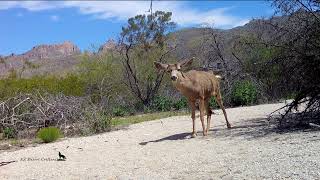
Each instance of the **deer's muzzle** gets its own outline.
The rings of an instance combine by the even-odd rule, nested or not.
[[[177,77],[175,76],[171,76],[171,80],[176,81],[177,79]]]

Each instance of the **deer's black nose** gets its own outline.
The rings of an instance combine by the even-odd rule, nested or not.
[[[176,76],[172,76],[171,78],[173,81],[177,80],[177,77]]]

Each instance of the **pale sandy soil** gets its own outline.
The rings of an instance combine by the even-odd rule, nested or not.
[[[208,137],[203,137],[201,131],[196,138],[190,138],[190,133],[192,129],[192,124],[189,116],[174,117],[132,125],[125,129],[88,137],[74,138],[69,138],[59,142],[31,147],[11,152],[0,152],[0,162],[16,160],[17,161],[0,167],[0,179],[320,179],[320,136],[319,131],[297,131],[285,133],[277,133],[274,129],[274,124],[270,123],[265,119],[269,113],[282,106],[284,104],[268,104],[249,107],[227,109],[230,121],[233,126],[232,130],[227,129],[221,111],[213,117],[211,130]],[[56,161],[59,150],[67,157],[67,161]],[[200,132],[200,121],[198,120],[197,128]]]

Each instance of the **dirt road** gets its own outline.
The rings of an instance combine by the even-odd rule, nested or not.
[[[268,104],[249,107],[227,109],[230,123],[234,126],[231,130],[227,129],[221,111],[217,110],[220,114],[213,115],[211,130],[207,137],[203,137],[201,131],[196,138],[190,138],[190,133],[192,129],[192,122],[189,116],[174,117],[132,125],[125,129],[88,137],[74,138],[69,138],[59,142],[31,147],[12,152],[6,152],[0,153],[0,162],[9,161],[17,161],[0,167],[0,179],[287,179],[320,179],[320,133],[316,131],[298,131],[280,134],[274,131],[273,126],[265,118],[270,113],[284,104]],[[56,161],[59,151],[67,157],[67,161]],[[197,119],[197,128],[200,132],[201,122]]]

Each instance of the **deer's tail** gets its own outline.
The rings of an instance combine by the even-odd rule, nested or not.
[[[215,75],[216,78],[220,80],[223,78],[219,75]]]

